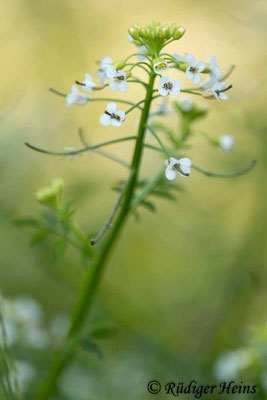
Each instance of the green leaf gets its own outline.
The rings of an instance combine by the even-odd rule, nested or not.
[[[155,212],[156,210],[156,208],[154,204],[150,201],[146,200],[142,200],[140,204],[141,205],[148,210],[152,212]]]
[[[177,197],[168,191],[166,190],[158,190],[156,189],[152,191],[151,192],[150,194],[155,196],[158,197],[165,198],[165,199],[174,201],[177,200]]]
[[[28,217],[30,218],[23,218],[14,220],[15,225],[20,226],[30,227],[35,228],[39,228],[40,226],[39,222],[35,219],[33,218]]]
[[[99,358],[103,358],[103,355],[101,351],[97,345],[95,343],[88,339],[83,339],[80,344],[82,349],[85,351],[93,354]]]

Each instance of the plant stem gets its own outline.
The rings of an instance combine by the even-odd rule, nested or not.
[[[103,274],[105,265],[111,250],[117,239],[121,229],[129,213],[140,166],[144,144],[144,138],[152,97],[155,74],[151,72],[146,94],[146,97],[141,116],[135,148],[131,164],[129,177],[125,191],[124,200],[121,208],[113,227],[107,235],[99,253],[95,255],[89,269],[86,274],[79,293],[78,298],[73,310],[71,325],[66,339],[62,346],[56,353],[50,370],[46,379],[40,388],[35,399],[42,400],[46,400],[50,399],[55,387],[58,378],[65,367],[71,360],[80,339],[83,327],[87,319],[88,314]]]

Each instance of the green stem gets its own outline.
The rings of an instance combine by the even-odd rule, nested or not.
[[[71,360],[74,352],[79,342],[83,326],[87,319],[88,314],[101,279],[104,269],[106,263],[111,250],[117,239],[121,229],[129,213],[131,204],[138,175],[143,152],[145,131],[152,99],[153,86],[155,78],[155,74],[151,73],[148,85],[144,107],[142,111],[135,148],[130,169],[130,173],[125,191],[124,200],[121,209],[113,226],[102,245],[101,250],[94,258],[86,274],[74,308],[71,325],[65,342],[60,349],[56,352],[55,357],[47,377],[44,383],[40,388],[35,398],[39,400],[46,400],[50,399],[55,387],[58,378],[65,367]]]

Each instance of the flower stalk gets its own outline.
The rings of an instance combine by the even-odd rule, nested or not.
[[[43,384],[39,389],[37,393],[36,399],[41,400],[48,400],[54,391],[56,382],[59,376],[65,367],[71,360],[79,341],[82,330],[101,280],[107,260],[129,213],[131,209],[131,204],[137,179],[142,157],[145,131],[149,114],[153,93],[153,87],[155,78],[155,74],[151,73],[148,85],[143,109],[141,115],[135,147],[130,168],[129,176],[125,190],[123,204],[112,229],[108,233],[99,253],[95,255],[89,269],[86,274],[77,299],[73,312],[71,325],[65,342],[60,349],[56,352],[49,372]]]

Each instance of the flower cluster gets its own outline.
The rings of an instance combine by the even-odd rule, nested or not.
[[[74,104],[83,105],[91,101],[98,100],[91,97],[92,92],[102,90],[107,87],[113,92],[121,92],[125,94],[131,82],[141,83],[145,89],[148,85],[137,77],[132,75],[133,68],[141,68],[153,76],[154,80],[158,77],[158,94],[151,98],[177,96],[182,92],[198,94],[207,99],[214,98],[219,102],[228,98],[226,92],[231,86],[226,87],[222,80],[222,72],[216,61],[215,57],[211,55],[208,62],[198,60],[191,54],[187,53],[183,56],[176,53],[171,55],[161,52],[166,45],[181,38],[185,32],[185,28],[175,24],[169,26],[153,22],[143,27],[135,23],[129,30],[128,42],[134,44],[139,52],[119,61],[113,61],[111,57],[106,56],[99,61],[96,73],[99,81],[95,81],[91,75],[86,72],[82,81],[75,80],[76,84],[80,86],[81,90],[76,85],[72,85],[70,93],[66,97],[66,106],[69,107]],[[197,105],[189,98],[181,98],[173,104],[184,121],[184,128],[181,140],[184,141],[190,133],[190,124],[207,113],[207,107]],[[123,100],[116,100],[133,106],[126,111],[118,110],[115,100],[106,105],[104,112],[100,115],[99,120],[102,126],[120,127],[126,119],[126,115],[137,107],[143,109],[139,105],[142,101],[136,104]],[[184,158],[177,159],[172,157],[167,160],[166,179],[172,180],[178,175],[185,177],[190,175],[191,160]],[[186,79],[192,82],[198,92],[181,88],[181,81],[176,79],[172,80],[167,74],[172,68],[183,73]],[[208,138],[211,144],[218,146],[228,154],[233,148],[233,139],[231,135],[223,135],[218,139]],[[168,114],[165,111],[166,103],[161,103],[160,111],[149,112],[148,123],[153,121],[155,116]],[[76,149],[70,148],[67,157],[75,159]],[[206,82],[200,84],[202,74],[208,75]],[[138,62],[128,62],[133,56],[137,56]],[[39,200],[43,201],[43,196],[49,197],[47,193],[42,193]],[[157,91],[154,88],[153,93]],[[128,79],[133,76],[132,80]]]

